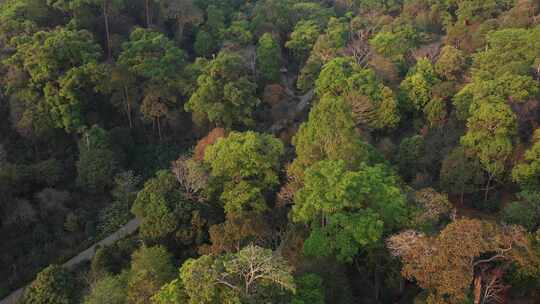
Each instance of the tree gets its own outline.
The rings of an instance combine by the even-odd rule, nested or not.
[[[149,180],[145,183],[144,187],[138,194],[132,208],[132,213],[141,220],[140,233],[142,237],[152,240],[159,240],[171,235],[179,229],[186,225],[191,228],[192,205],[188,202],[184,201],[176,180],[173,174],[167,171],[163,170],[156,173],[156,177]]]
[[[186,55],[183,50],[175,46],[174,42],[170,40],[162,34],[153,30],[141,28],[135,28],[131,33],[129,37],[129,41],[123,44],[123,50],[118,59],[118,63],[122,66],[126,67],[128,71],[151,82],[162,87],[181,89],[181,81],[182,73],[186,65]]]
[[[111,148],[107,132],[98,126],[94,126],[86,132],[79,143],[79,159],[77,162],[77,184],[81,187],[93,193],[103,193],[106,189],[112,185],[114,175],[118,166],[113,150]]]
[[[267,245],[269,239],[272,231],[265,218],[260,214],[252,212],[245,212],[242,214],[236,214],[228,215],[225,222],[211,226],[208,232],[211,244],[199,247],[200,254],[211,254],[215,255],[238,252],[242,248],[250,244],[261,246]]]
[[[407,52],[419,44],[419,36],[415,29],[409,24],[397,26],[390,30],[383,30],[376,34],[369,42],[372,47],[380,54],[395,61],[403,61]]]
[[[183,39],[185,26],[189,24],[193,25],[197,25],[203,21],[202,13],[196,5],[195,2],[197,1],[189,0],[176,0],[172,1],[168,0],[167,1],[159,0],[160,4],[160,9],[163,15],[168,19],[172,19],[176,24],[175,38],[178,43],[181,43]]]
[[[274,39],[270,33],[265,33],[259,40],[257,51],[257,67],[260,81],[264,84],[269,84],[279,82],[280,78],[281,56],[281,50],[279,44]]]
[[[289,40],[285,43],[285,47],[291,51],[299,63],[303,63],[307,58],[313,47],[317,39],[321,33],[319,26],[315,21],[309,20],[301,20],[295,25],[294,30],[290,35]]]
[[[291,303],[294,304],[325,304],[325,298],[323,280],[319,276],[311,273],[307,273],[295,279],[297,287],[297,294],[294,295]]]
[[[126,303],[127,297],[127,286],[128,272],[123,272],[122,274],[114,276],[106,276],[98,281],[91,289],[90,293],[84,299],[84,304],[99,304],[103,303],[116,304],[121,304]]]
[[[315,90],[318,95],[331,94],[344,97],[345,101],[350,104],[353,116],[358,126],[364,126],[370,129],[390,129],[395,127],[399,121],[398,103],[391,89],[383,84],[371,69],[364,69],[350,57],[339,57],[330,61],[324,65],[315,84]]]
[[[412,230],[405,231],[391,237],[387,241],[387,246],[393,255],[400,258],[403,264],[402,273],[406,279],[414,279],[420,287],[428,291],[428,303],[463,303],[471,287],[476,271],[482,266],[497,263],[510,263],[515,262],[519,265],[527,255],[530,248],[530,244],[522,229],[515,226],[503,227],[481,220],[463,218],[452,222],[436,236],[432,237]]]
[[[452,207],[451,203],[450,203],[446,194],[438,193],[432,188],[425,188],[415,192],[415,200],[418,208],[415,213],[413,219],[414,224],[422,227],[439,224],[440,221],[446,217],[449,217]]]
[[[278,174],[280,158],[284,150],[282,142],[270,135],[248,131],[243,133],[233,132],[225,138],[220,139],[206,150],[205,157],[205,163],[209,164],[211,177],[223,190],[221,197],[226,213],[237,213],[247,210],[261,212],[267,208],[263,193],[279,183]]]
[[[447,80],[452,81],[459,79],[462,75],[466,66],[466,58],[462,51],[450,45],[447,45],[442,48],[441,53],[435,65],[435,71],[441,76]]]
[[[173,279],[176,273],[172,260],[172,256],[165,247],[160,246],[148,247],[143,246],[133,253],[127,291],[128,299],[128,303],[151,303],[150,298],[166,283]]]
[[[540,185],[540,129],[536,129],[534,133],[532,140],[532,145],[525,153],[524,162],[518,164],[513,168],[512,173],[512,179],[516,182],[520,184],[522,188],[529,189],[533,189]]]
[[[395,177],[388,173],[388,169],[381,165],[371,167],[363,164],[358,171],[348,171],[345,161],[336,161],[328,160],[316,163],[305,172],[304,185],[295,195],[292,217],[295,222],[308,224],[311,229],[310,235],[304,244],[304,250],[308,255],[323,256],[335,256],[340,260],[351,261],[360,248],[373,244],[380,240],[384,232],[397,227],[405,221],[405,197],[397,186]]]
[[[476,111],[473,112],[467,123],[468,130],[466,134],[461,138],[461,142],[464,147],[479,159],[487,173],[488,177],[485,189],[485,200],[487,201],[492,181],[497,178],[501,178],[504,174],[509,160],[512,154],[513,150],[512,136],[516,134],[516,117],[509,107],[503,100],[493,98],[481,103]]]
[[[73,279],[70,273],[60,266],[54,265],[50,265],[41,271],[25,292],[23,298],[23,303],[50,304],[69,304],[75,302]]]
[[[326,94],[311,110],[309,116],[308,121],[303,123],[293,139],[297,157],[294,160],[288,170],[289,175],[300,178],[303,176],[303,172],[309,167],[320,160],[344,160],[349,168],[356,168],[361,162],[368,161],[370,156],[370,152],[367,146],[360,137],[356,131],[355,126],[350,107],[342,98],[336,98]]]
[[[32,114],[36,118],[37,112],[33,109],[38,109],[42,112],[48,112],[50,118],[56,127],[64,128],[68,132],[79,131],[85,123],[82,117],[84,112],[84,105],[89,102],[89,96],[82,92],[98,92],[99,85],[96,80],[102,78],[101,70],[97,64],[97,60],[101,57],[101,48],[93,39],[93,35],[85,30],[73,30],[61,28],[49,31],[39,31],[30,36],[15,37],[13,41],[15,52],[4,62],[15,71],[25,75],[22,81],[15,78],[15,82],[8,81],[6,85],[8,93],[13,94],[20,100],[28,104],[34,111],[25,113]],[[42,125],[43,118],[39,118],[40,123],[32,123],[38,125]]]
[[[478,191],[485,183],[482,165],[477,158],[472,157],[466,153],[464,148],[458,146],[449,153],[443,160],[440,172],[440,179],[441,187],[450,194],[458,194],[460,197],[460,202],[463,203],[464,199],[464,195]]]
[[[419,135],[415,135],[413,136],[404,138],[400,143],[398,152],[397,157],[398,166],[402,175],[405,179],[410,179],[414,178],[414,175],[423,169],[420,161],[421,157],[425,154],[425,141],[423,137]]]
[[[238,125],[253,125],[252,114],[257,101],[255,94],[256,85],[250,81],[247,68],[243,60],[239,55],[225,51],[220,53],[217,57],[208,63],[197,80],[197,88],[185,106],[186,111],[189,111],[199,115],[203,115],[211,122],[215,124],[229,129]]]
[[[431,63],[427,58],[423,58],[418,61],[416,65],[407,75],[404,81],[401,83],[400,88],[404,95],[409,105],[411,105],[416,111],[423,111],[425,107],[432,99],[432,87],[439,82],[439,80]]]
[[[265,301],[263,299],[270,299],[273,294],[279,294],[280,290],[295,292],[294,280],[291,274],[291,269],[283,258],[270,250],[250,245],[235,254],[224,255],[215,257],[206,255],[195,259],[190,259],[183,264],[180,270],[180,276],[185,292],[189,296],[189,304],[202,303],[216,303],[216,301],[224,303],[244,303]]]

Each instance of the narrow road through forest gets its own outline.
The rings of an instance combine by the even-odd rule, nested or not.
[[[87,249],[81,252],[63,264],[61,265],[67,268],[72,269],[82,262],[91,260],[95,254],[97,247],[108,246],[121,239],[134,233],[138,229],[140,222],[137,218],[131,220],[115,232],[108,236],[102,240],[96,243]],[[0,301],[0,304],[16,304],[21,298],[25,289],[29,286],[25,286],[16,290],[6,297]]]

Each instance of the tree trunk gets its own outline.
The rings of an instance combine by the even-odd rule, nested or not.
[[[150,15],[150,0],[145,0],[145,11],[146,23],[146,27],[149,28],[151,24]]]
[[[480,304],[482,287],[482,279],[480,275],[478,275],[474,280],[474,304]]]
[[[489,173],[488,175],[488,179],[487,184],[485,190],[484,197],[484,201],[487,202],[489,196],[489,192],[491,187],[491,183],[493,176],[493,175]]]
[[[161,129],[160,118],[158,115],[157,120],[157,124],[159,137],[160,143],[162,140],[162,134]]]
[[[176,40],[178,43],[179,44],[181,43],[183,38],[184,24],[180,18],[178,18],[177,21],[177,30],[175,36]]]
[[[108,2],[111,0],[103,0],[103,13],[105,25],[106,39],[107,48],[108,60],[112,60],[112,50],[110,33],[109,20],[109,7],[110,3]]]
[[[126,112],[130,128],[131,129],[133,128],[132,113],[131,107],[131,103],[129,99],[128,91],[126,86],[124,86],[124,96],[126,107]]]

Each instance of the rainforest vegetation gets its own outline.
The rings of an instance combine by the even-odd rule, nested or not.
[[[540,2],[536,0],[0,0],[0,299],[25,286],[18,304],[252,304],[257,303],[324,304],[396,303],[405,304],[540,304]],[[99,246],[91,260],[66,268],[63,263],[126,225],[135,225],[138,231],[107,246]]]

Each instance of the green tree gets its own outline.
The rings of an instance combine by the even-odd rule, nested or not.
[[[180,276],[185,292],[189,298],[188,304],[221,303],[257,303],[272,301],[272,296],[284,291],[295,292],[295,285],[293,276],[291,275],[292,269],[282,257],[268,249],[250,245],[236,253],[214,257],[207,255],[202,256],[197,259],[190,259],[183,264],[180,270]]]
[[[395,61],[403,61],[407,52],[408,52],[419,44],[420,36],[410,24],[398,25],[392,29],[380,31],[369,41],[370,45],[380,54]]]
[[[362,247],[376,243],[380,240],[384,232],[398,227],[405,221],[405,196],[398,187],[395,179],[383,165],[371,167],[363,164],[358,171],[348,171],[345,161],[320,161],[305,171],[304,186],[295,194],[292,215],[294,221],[308,224],[311,228],[310,235],[304,244],[304,250],[306,254],[318,256],[336,256],[339,260],[350,261]]]
[[[485,182],[482,166],[478,159],[467,154],[463,147],[458,146],[454,149],[444,158],[440,171],[440,182],[441,186],[447,193],[459,195],[462,204],[465,196],[463,195],[473,193],[479,190]]]
[[[285,47],[291,51],[299,63],[303,63],[308,57],[317,39],[321,33],[320,27],[315,21],[309,20],[301,20],[295,25],[294,30],[290,35],[289,40],[285,43]]]
[[[253,125],[252,113],[257,102],[255,91],[256,85],[250,81],[247,68],[243,59],[238,55],[228,52],[221,52],[218,56],[207,64],[204,68],[202,73],[197,80],[197,88],[189,100],[185,105],[185,109],[196,114],[205,116],[211,123],[229,128],[239,125]]]
[[[293,297],[291,304],[325,304],[325,296],[323,282],[322,278],[317,275],[309,273],[296,278],[297,292]]]
[[[540,129],[536,129],[534,133],[532,139],[532,145],[525,153],[524,158],[524,162],[518,164],[513,168],[512,173],[512,179],[519,184],[522,188],[527,189],[534,189],[540,185]]]
[[[75,297],[73,279],[72,275],[66,270],[60,266],[54,265],[50,265],[41,271],[27,289],[24,294],[22,302],[30,304],[69,304],[74,303]]]
[[[404,81],[401,83],[400,88],[407,101],[408,104],[418,111],[423,111],[425,107],[431,100],[433,98],[432,93],[433,86],[439,82],[433,66],[427,58],[422,58],[417,63],[413,69],[408,74]]]
[[[25,35],[17,37],[12,40],[15,51],[10,57],[5,60],[5,64],[25,76],[21,78],[8,79],[6,84],[7,92],[15,95],[18,99],[31,104],[33,108],[48,112],[50,118],[56,127],[63,128],[68,132],[79,131],[85,124],[83,117],[84,111],[84,105],[90,103],[90,99],[94,95],[85,93],[97,93],[99,89],[98,79],[102,78],[101,68],[96,64],[101,55],[101,47],[94,41],[91,32],[83,30],[76,31],[64,28],[59,28],[49,31],[39,31],[30,36]]]
[[[127,286],[128,272],[123,272],[122,274],[114,276],[106,276],[95,283],[90,292],[84,299],[84,304],[100,304],[104,303],[115,304],[122,304],[126,303],[127,297]]]
[[[477,157],[487,173],[488,177],[485,189],[485,200],[487,200],[492,181],[500,178],[504,176],[508,163],[513,152],[513,137],[516,133],[516,117],[510,108],[503,100],[492,98],[481,103],[476,111],[473,112],[467,123],[467,133],[460,139],[463,146]]]
[[[279,44],[274,39],[270,33],[265,33],[259,40],[257,51],[257,67],[260,81],[264,84],[269,84],[279,82],[280,78],[281,56],[281,50]]]
[[[167,86],[172,88],[181,89],[182,76],[187,60],[185,52],[181,49],[175,46],[174,42],[170,40],[162,34],[153,30],[141,28],[136,28],[130,34],[129,41],[123,44],[123,50],[118,59],[118,63],[127,68],[128,71],[142,78],[162,87]]]
[[[262,211],[267,208],[264,196],[265,192],[278,185],[279,181],[278,175],[280,162],[280,158],[284,151],[284,147],[281,141],[272,136],[249,131],[244,133],[232,132],[228,137],[220,139],[213,145],[207,148],[205,155],[205,161],[210,167],[211,178],[223,189],[221,196],[226,213],[237,213],[247,210]]]
[[[98,126],[94,126],[83,134],[83,138],[79,141],[79,158],[77,162],[77,184],[84,189],[94,193],[103,193],[108,187],[112,186],[113,178],[118,166],[113,150],[111,148],[107,132]]]
[[[186,225],[191,226],[191,217],[192,207],[191,203],[184,201],[177,181],[173,174],[168,171],[163,170],[157,172],[155,177],[146,182],[143,189],[139,192],[132,208],[132,213],[141,220],[140,233],[142,237],[152,240],[160,240],[170,235]]]
[[[361,162],[368,161],[370,156],[370,152],[366,143],[361,139],[356,130],[350,107],[343,98],[336,98],[325,94],[321,99],[311,110],[309,116],[308,121],[303,123],[293,139],[293,144],[295,148],[297,156],[289,168],[289,175],[301,178],[305,169],[317,162],[321,160],[344,160],[349,168],[356,168]]]
[[[127,288],[128,303],[151,303],[150,298],[166,283],[173,279],[176,273],[172,256],[165,247],[160,246],[148,247],[143,246],[133,253],[129,278]]]
[[[450,45],[442,47],[441,53],[435,65],[435,71],[441,76],[447,80],[452,81],[459,79],[462,75],[467,64],[465,56],[462,51]]]
[[[339,57],[330,61],[324,65],[315,84],[315,91],[318,95],[331,94],[344,97],[345,101],[351,106],[353,117],[358,126],[364,126],[370,129],[379,129],[394,128],[399,121],[398,103],[391,89],[383,84],[371,69],[363,69],[351,57]]]

